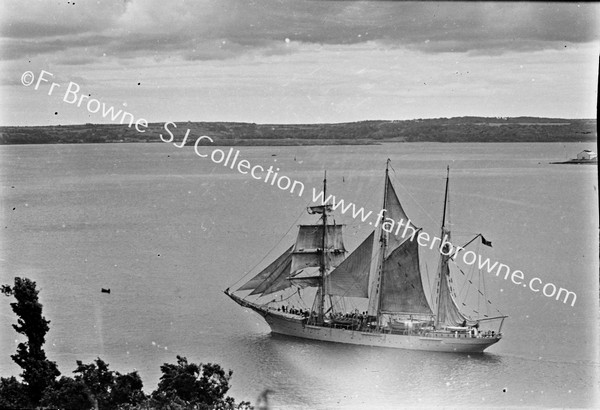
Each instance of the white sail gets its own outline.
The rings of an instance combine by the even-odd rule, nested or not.
[[[403,244],[399,246],[384,260],[381,278],[382,286],[380,308],[382,312],[389,313],[418,314],[432,315],[432,311],[428,303],[423,288],[419,260],[418,244],[416,240],[407,239]]]
[[[389,233],[387,238],[386,253],[385,257],[387,257],[399,246],[418,229],[410,220],[403,208],[397,196],[391,181],[388,176],[386,184],[386,197],[384,201],[385,217],[384,221],[382,221],[382,229]]]
[[[291,270],[292,273],[311,267],[318,267],[322,263],[323,243],[323,225],[301,225],[299,229],[298,236],[293,251]],[[327,225],[325,249],[327,266],[331,268],[338,266],[344,258],[346,251],[344,247],[342,233],[342,225]]]
[[[251,279],[239,288],[238,290],[252,290],[254,294],[262,293],[275,283],[278,278],[285,272],[289,273],[289,266],[291,262],[293,246],[288,249],[273,262]]]
[[[343,262],[326,277],[327,285],[327,293],[330,295],[346,297],[355,297],[368,298],[368,283],[370,267],[370,261],[373,244],[374,233],[371,233]]]
[[[419,230],[410,221],[396,194],[391,181],[386,173],[384,202],[383,207],[385,211],[384,218],[379,228],[381,239],[378,245],[379,249],[374,249],[373,256],[378,258],[377,263],[372,263],[372,272],[370,298],[368,311],[370,316],[378,316],[382,313],[409,313],[431,315],[432,311],[425,296],[421,278],[419,263],[418,245],[415,238],[412,242],[410,238]]]

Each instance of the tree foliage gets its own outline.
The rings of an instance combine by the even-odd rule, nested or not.
[[[94,363],[84,364],[80,361],[76,361],[78,367],[73,371],[76,375],[75,380],[83,383],[87,388],[96,408],[104,409],[109,403],[110,392],[115,380],[114,372],[110,371],[107,364],[101,359],[97,358]]]
[[[17,380],[13,375],[9,378],[0,377],[0,409],[25,409],[34,407],[34,406],[29,399],[25,385]]]
[[[87,364],[77,361],[77,367],[74,371],[75,378],[63,377],[47,390],[42,400],[42,405],[53,408],[92,409],[106,410],[120,408],[132,407],[144,402],[147,398],[142,389],[143,383],[137,372],[123,374],[109,370],[109,365],[98,357],[95,362]]]
[[[158,405],[173,402],[183,405],[197,406],[201,408],[234,408],[234,399],[225,396],[230,387],[229,382],[233,372],[230,370],[226,372],[220,365],[209,363],[204,365],[200,364],[189,363],[185,357],[177,356],[177,364],[165,363],[161,368],[162,374],[157,390],[153,392],[152,398]]]
[[[2,286],[2,291],[6,296],[13,295],[17,301],[10,304],[13,311],[18,317],[17,324],[12,324],[15,330],[26,337],[28,341],[19,343],[17,347],[17,353],[11,356],[14,362],[24,370],[21,374],[29,398],[33,404],[39,403],[45,389],[53,383],[60,373],[55,362],[48,360],[43,349],[46,334],[49,330],[49,322],[42,314],[42,305],[39,301],[35,282],[29,279],[16,277],[12,288],[7,285]]]
[[[50,322],[42,316],[42,306],[39,302],[36,283],[26,278],[16,277],[14,286],[2,285],[0,291],[8,296],[15,296],[16,302],[10,304],[18,319],[13,328],[28,339],[18,344],[16,353],[10,357],[24,370],[21,374],[22,382],[14,377],[0,379],[0,409],[32,409],[42,407],[48,409],[80,410],[93,409],[104,410],[113,409],[130,410],[171,409],[251,409],[250,402],[241,402],[236,406],[234,399],[225,396],[230,387],[229,382],[233,372],[223,370],[219,364],[190,364],[185,357],[177,356],[177,364],[164,364],[161,368],[163,374],[156,390],[149,398],[143,391],[143,383],[137,372],[123,374],[109,369],[109,365],[99,358],[89,365],[77,360],[73,377],[62,377],[57,380],[60,373],[55,363],[47,359],[43,347]]]
[[[94,408],[94,402],[90,394],[88,387],[80,380],[76,380],[72,378],[62,376],[51,388],[47,388],[41,401],[41,406],[48,408],[55,408],[67,410],[82,410]]]
[[[114,381],[114,383],[111,390],[110,401],[113,405],[121,405],[125,404],[133,406],[144,402],[147,398],[142,389],[143,385],[141,378],[136,371],[125,374],[119,374],[117,371]]]

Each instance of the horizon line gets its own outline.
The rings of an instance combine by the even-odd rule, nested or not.
[[[266,126],[273,125],[279,126],[292,125],[332,125],[349,124],[365,122],[401,122],[425,120],[432,120],[468,118],[497,119],[497,120],[508,119],[528,118],[558,120],[574,120],[597,121],[597,118],[582,117],[578,118],[558,117],[544,117],[527,115],[513,116],[490,116],[462,115],[464,116],[446,117],[424,117],[409,119],[366,119],[353,121],[331,122],[321,122],[307,123],[303,122],[293,123],[259,123],[244,121],[228,121],[224,120],[214,121],[190,120],[174,121],[169,120],[165,121],[156,121],[148,122],[148,126],[155,124],[165,124],[169,122],[186,124],[193,123],[221,123],[244,124],[250,124]],[[21,125],[0,125],[0,127],[57,127],[80,126],[101,125],[106,126],[110,125],[119,126],[128,126],[128,124],[114,123],[116,122],[99,122],[95,123],[91,122],[83,123],[57,124]]]

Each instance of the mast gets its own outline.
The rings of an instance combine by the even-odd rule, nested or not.
[[[437,300],[437,305],[435,321],[435,327],[438,328],[439,324],[440,311],[441,307],[441,288],[442,284],[441,281],[445,279],[442,276],[443,264],[447,263],[447,257],[440,251],[440,263],[438,271],[438,275]],[[443,213],[442,221],[441,226],[441,239],[443,240],[446,233],[446,216],[448,199],[449,175],[449,166],[447,166],[447,175],[445,187],[445,191]],[[449,242],[449,238],[447,239]]]
[[[322,245],[321,259],[319,268],[320,274],[320,278],[318,292],[318,320],[321,324],[324,320],[324,316],[325,292],[325,284],[326,262],[326,251],[327,237],[326,239],[327,231],[327,207],[325,206],[323,210],[323,222]],[[324,174],[323,187],[323,198],[326,198],[326,170]]]
[[[443,231],[445,228],[446,214],[448,198],[449,175],[449,166],[447,166],[447,175],[445,189],[444,207],[443,209],[442,228]]]
[[[389,171],[389,165],[391,161],[388,157],[386,165],[384,184],[384,195],[381,220],[378,227],[380,233],[379,238],[379,254],[376,269],[376,275],[375,288],[370,297],[375,299],[377,326],[380,327],[381,313],[381,287],[383,263],[385,255],[385,251],[387,244],[386,232],[382,229],[383,221],[385,221],[387,209],[387,202]]]

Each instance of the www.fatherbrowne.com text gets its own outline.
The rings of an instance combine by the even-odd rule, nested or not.
[[[431,237],[428,233],[416,228],[409,220],[405,221],[401,219],[397,221],[387,218],[382,221],[386,210],[380,210],[376,215],[371,211],[367,211],[362,207],[358,207],[352,202],[347,202],[342,199],[338,199],[333,195],[328,195],[326,199],[324,193],[313,188],[312,193],[314,202],[322,204],[331,204],[333,210],[339,210],[343,215],[350,211],[350,215],[355,219],[366,222],[375,227],[381,223],[381,229],[406,240],[417,240],[418,245],[432,249],[437,248],[440,253],[456,261],[459,256],[459,252],[463,251],[460,255],[463,263],[471,266],[476,263],[479,270],[484,270],[491,274],[495,272],[495,277],[501,277],[505,280],[510,280],[513,284],[525,287],[536,293],[541,292],[544,296],[561,300],[565,303],[571,302],[571,307],[575,304],[577,297],[576,293],[550,283],[543,284],[542,279],[535,277],[527,281],[523,272],[519,270],[512,270],[506,265],[497,261],[492,263],[489,258],[484,258],[480,255],[470,250],[466,251],[463,247],[454,245],[448,241],[448,237],[440,238],[436,236]]]
[[[416,240],[420,246],[427,247],[432,250],[436,248],[444,255],[456,261],[459,256],[466,265],[477,265],[478,268],[512,283],[527,288],[536,293],[540,292],[546,297],[555,299],[574,306],[578,296],[575,293],[552,283],[545,283],[539,278],[525,279],[525,274],[519,270],[511,270],[507,265],[497,262],[492,263],[488,257],[484,259],[474,252],[452,244],[448,240],[447,235],[443,238],[432,236],[414,226],[409,219],[396,221],[385,217],[385,210],[380,210],[377,214],[331,195],[326,198],[324,192],[312,188],[312,202],[322,204],[330,204],[334,210],[339,210],[343,214],[350,212],[351,217],[376,227],[381,223],[382,230],[405,239]],[[305,193],[304,183],[280,174],[281,169],[272,165],[267,167],[257,164],[251,164],[248,160],[240,158],[240,151],[229,148],[227,152],[216,147],[209,153],[205,151],[207,144],[213,144],[214,140],[208,136],[204,135],[196,138],[193,147],[195,153],[201,158],[210,158],[212,162],[224,166],[255,179],[300,197]],[[69,82],[64,91],[62,100],[66,103],[87,109],[88,113],[101,115],[105,119],[135,128],[137,132],[145,133],[149,122],[141,117],[137,119],[131,113],[106,104],[84,92],[77,83]],[[36,80],[34,72],[26,71],[21,75],[21,83],[25,86],[34,85],[36,91],[45,83],[48,87],[47,95],[52,95],[56,89],[61,89],[62,85],[51,80],[55,75],[42,69]],[[174,132],[178,126],[172,122],[166,122],[163,127],[167,135],[159,134],[160,139],[164,142],[171,143],[178,148],[186,147],[190,134],[189,128],[180,143],[175,142]]]

